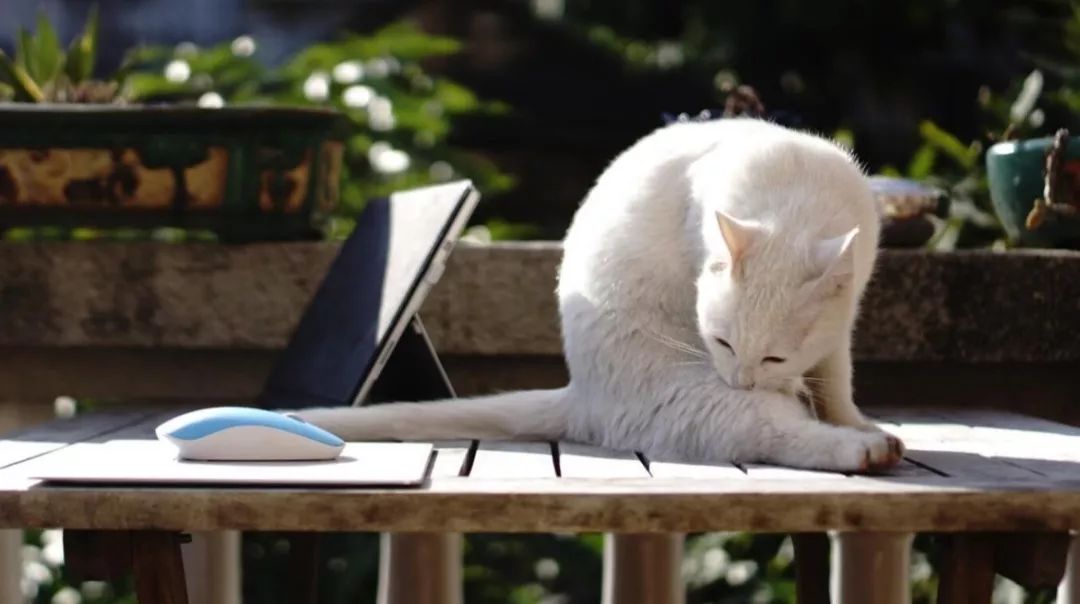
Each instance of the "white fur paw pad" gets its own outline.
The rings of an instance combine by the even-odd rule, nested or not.
[[[905,448],[899,437],[880,431],[878,432],[862,432],[843,449],[848,462],[841,464],[847,466],[851,470],[859,472],[879,472],[895,467],[902,460]]]
[[[866,443],[862,462],[858,470],[862,472],[875,472],[889,469],[899,464],[903,457],[905,448],[901,440],[897,437],[884,432],[875,433],[873,441]]]

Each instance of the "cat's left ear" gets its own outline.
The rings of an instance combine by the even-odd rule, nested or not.
[[[817,243],[814,249],[816,263],[820,271],[820,275],[816,280],[815,289],[820,293],[828,295],[849,282],[854,274],[855,264],[854,260],[855,246],[859,233],[860,228],[856,227],[846,233],[837,237],[826,239]]]
[[[727,252],[728,260],[733,267],[737,265],[757,236],[758,231],[755,224],[749,221],[740,220],[722,211],[716,210],[715,215],[720,232]]]

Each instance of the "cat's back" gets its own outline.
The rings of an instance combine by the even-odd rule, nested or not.
[[[698,201],[742,219],[754,220],[781,232],[791,228],[827,231],[830,235],[844,232],[857,225],[875,229],[878,218],[876,206],[863,170],[849,152],[831,140],[808,133],[789,129],[759,120],[738,119],[719,124],[715,144],[689,167],[687,175],[693,197]]]

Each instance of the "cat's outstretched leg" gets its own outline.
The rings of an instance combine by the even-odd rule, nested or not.
[[[823,421],[840,426],[850,426],[862,430],[876,432],[881,430],[863,415],[856,406],[853,399],[852,380],[852,364],[849,341],[845,341],[838,349],[823,359],[808,375],[808,382],[813,395],[814,405],[819,418]]]
[[[899,463],[903,455],[903,444],[897,437],[879,430],[869,431],[851,427],[826,424],[812,418],[805,407],[792,398],[778,393],[761,392],[754,394],[753,412],[760,439],[757,445],[761,461],[793,466],[836,471],[871,471],[887,469]]]

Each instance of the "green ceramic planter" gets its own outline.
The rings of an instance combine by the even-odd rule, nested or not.
[[[165,226],[214,230],[227,240],[308,238],[314,236],[337,202],[343,144],[349,123],[337,111],[300,108],[235,108],[205,109],[176,107],[0,104],[0,229],[39,225],[147,228]]]
[[[992,203],[1011,241],[1024,247],[1080,247],[1080,215],[1074,216],[1051,214],[1034,229],[1028,229],[1026,222],[1036,200],[1042,198],[1044,194],[1046,153],[1052,142],[1050,137],[997,143],[986,152],[986,164]],[[1065,199],[1058,200],[1080,208],[1080,138],[1071,138],[1067,144],[1061,173]]]

